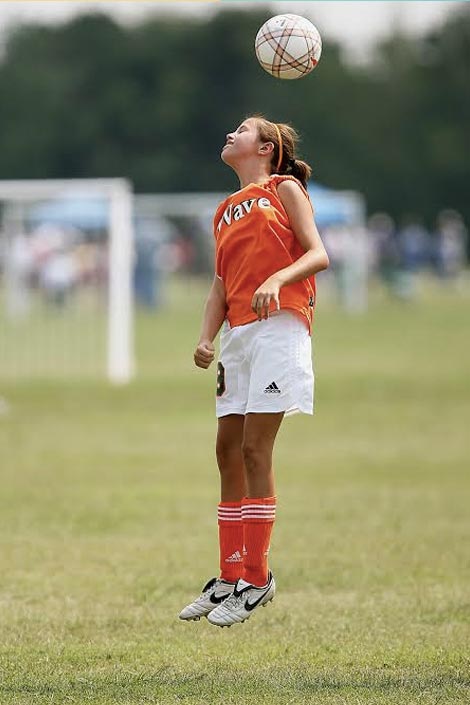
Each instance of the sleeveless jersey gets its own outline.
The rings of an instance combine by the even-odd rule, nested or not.
[[[300,185],[308,199],[307,193],[298,180],[291,176],[272,175],[264,184],[250,184],[230,196],[218,206],[214,219],[214,233],[216,241],[216,275],[222,279],[226,290],[227,318],[232,328],[257,320],[257,314],[251,310],[251,303],[254,292],[269,276],[291,264],[305,253],[293,232],[286,212],[277,192],[278,183],[289,179]],[[282,287],[279,296],[281,309],[289,309],[304,317],[306,325],[311,330],[315,300],[315,278],[313,277]],[[271,302],[270,313],[276,310],[275,302]]]

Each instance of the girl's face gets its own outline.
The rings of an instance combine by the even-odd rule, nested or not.
[[[234,166],[245,159],[255,156],[259,153],[262,144],[260,140],[257,125],[255,119],[249,118],[241,123],[239,127],[233,132],[227,134],[226,141],[221,153],[222,160],[229,166]]]

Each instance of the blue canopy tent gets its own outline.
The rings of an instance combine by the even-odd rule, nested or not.
[[[109,222],[109,201],[101,197],[94,198],[89,196],[78,194],[72,197],[68,196],[58,199],[42,202],[35,205],[30,209],[27,220],[33,226],[44,224],[59,226],[70,226],[86,232],[101,230],[107,227]]]
[[[364,223],[365,215],[365,205],[363,197],[359,193],[352,191],[336,191],[316,183],[310,182],[307,189],[314,208],[316,225],[320,228],[323,228],[334,225],[359,225]]]

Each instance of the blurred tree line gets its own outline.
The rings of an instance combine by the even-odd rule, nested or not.
[[[85,14],[61,26],[22,25],[9,34],[0,67],[0,179],[129,176],[137,192],[151,192],[232,190],[237,184],[233,174],[217,158],[226,134],[248,114],[259,111],[274,120],[291,122],[302,134],[301,154],[313,165],[315,180],[334,188],[359,190],[365,194],[369,211],[386,210],[398,219],[411,214],[421,214],[430,225],[441,208],[456,208],[470,224],[470,7],[463,6],[441,29],[418,40],[396,33],[378,48],[374,60],[361,67],[346,64],[337,45],[326,42],[318,69],[301,81],[278,81],[258,67],[252,44],[260,24],[273,13],[267,8],[251,13],[223,11],[204,21],[194,18],[154,18],[138,26],[124,27],[102,14]]]

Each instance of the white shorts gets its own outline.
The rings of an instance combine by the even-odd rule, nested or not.
[[[313,400],[314,382],[311,339],[307,328],[299,316],[287,310],[282,310],[266,319],[231,328],[226,320],[223,326],[220,338],[220,354],[217,369],[217,383],[216,416],[220,417],[232,414],[244,415],[248,413],[273,413],[284,412],[288,414],[299,412],[313,414]]]

